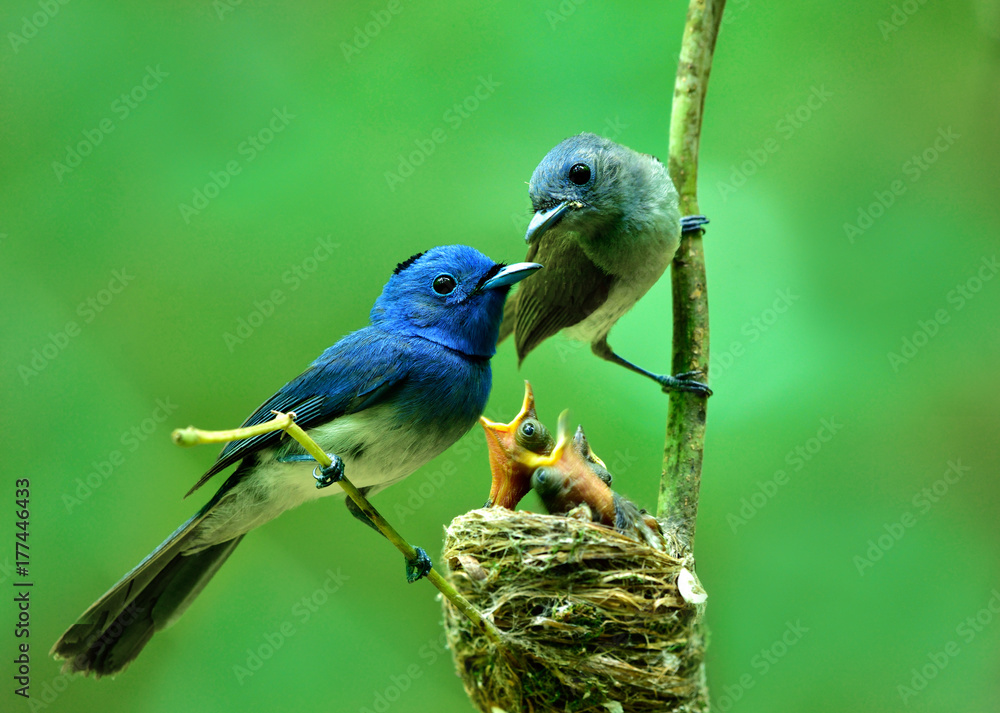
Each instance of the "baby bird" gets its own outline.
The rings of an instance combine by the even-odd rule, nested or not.
[[[529,381],[525,381],[525,392],[521,409],[512,421],[506,424],[494,422],[481,416],[479,420],[485,431],[492,478],[490,494],[485,507],[497,506],[513,509],[530,489],[531,470],[521,462],[520,457],[524,452],[547,456],[552,450],[556,441],[537,417],[533,392]]]
[[[534,469],[531,479],[531,486],[540,497],[550,514],[566,514],[582,505],[587,505],[592,521],[612,528],[659,549],[666,548],[658,523],[630,500],[614,492],[598,474],[594,461],[607,473],[602,461],[587,447],[587,453],[577,447],[569,448],[566,411],[560,417],[557,442],[550,455],[520,454],[523,465]],[[586,442],[585,436],[579,439],[582,429],[578,429],[574,443]]]

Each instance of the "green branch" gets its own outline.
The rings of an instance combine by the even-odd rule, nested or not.
[[[305,450],[324,468],[331,466],[331,459],[309,435],[294,422],[295,414],[272,411],[276,418],[256,426],[225,431],[205,431],[191,427],[175,430],[171,437],[177,445],[190,446],[207,443],[219,443],[242,439],[278,430],[283,430],[302,445]],[[383,517],[345,475],[337,483],[384,536],[411,562],[416,556],[416,550]],[[464,596],[435,569],[431,568],[426,577],[445,597],[490,639],[495,643],[502,646],[501,636],[498,629],[478,612]]]
[[[683,38],[673,100],[670,129],[668,168],[679,194],[681,215],[699,214],[697,198],[697,163],[704,104],[715,45],[725,0],[691,0]],[[657,514],[676,523],[685,534],[689,545],[693,545],[702,467],[706,418],[706,398],[687,392],[671,392],[670,397]],[[709,352],[708,308],[702,231],[683,236],[672,265],[673,331],[672,374],[699,370],[707,376]]]

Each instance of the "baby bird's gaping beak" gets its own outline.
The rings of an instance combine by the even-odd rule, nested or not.
[[[612,527],[616,526],[616,510],[615,495],[596,473],[593,464],[585,458],[587,450],[582,452],[576,443],[576,438],[572,444],[568,435],[568,412],[564,411],[560,416],[556,444],[550,455],[523,454],[521,458],[522,464],[533,470],[530,486],[536,491],[551,514],[564,514],[583,503],[588,503],[594,521]]]
[[[523,463],[524,454],[545,455],[552,452],[554,440],[542,424],[538,421],[533,393],[529,382],[525,380],[525,392],[521,410],[511,422],[504,424],[480,417],[480,422],[485,431],[492,477],[491,489],[487,507],[498,506],[513,509],[531,488],[530,481],[532,469]]]

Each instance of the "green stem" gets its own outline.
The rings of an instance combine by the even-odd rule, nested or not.
[[[698,215],[697,190],[697,162],[704,104],[715,45],[725,0],[691,0],[682,44],[673,100],[670,130],[668,168],[679,194],[681,215]],[[657,513],[675,523],[686,536],[689,545],[693,545],[702,467],[706,418],[706,398],[689,392],[671,392],[669,399],[665,446]],[[683,236],[672,265],[673,329],[672,373],[700,370],[707,378],[709,350],[708,306],[702,231]]]
[[[337,483],[384,536],[411,562],[417,555],[416,549],[400,536],[393,526],[387,522],[367,499],[350,481],[347,477],[343,476]],[[481,615],[463,595],[435,569],[431,568],[426,577],[454,606],[462,612],[496,644],[502,644],[500,633],[492,623]],[[321,466],[328,467],[332,462],[324,451],[297,424],[291,423],[283,429],[292,437],[296,439]]]
[[[172,438],[178,445],[189,446],[205,443],[217,443],[241,439],[277,430],[283,430],[302,445],[305,450],[324,468],[331,465],[331,460],[318,444],[299,426],[294,421],[294,413],[273,412],[276,418],[257,426],[227,431],[205,431],[191,427],[173,431]],[[345,475],[337,483],[384,536],[411,562],[416,556],[416,550],[381,515]],[[445,597],[490,639],[496,644],[502,646],[501,634],[493,623],[483,617],[457,589],[436,570],[432,568],[426,577]]]

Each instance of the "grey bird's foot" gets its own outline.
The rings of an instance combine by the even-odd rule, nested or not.
[[[317,482],[315,487],[319,489],[325,488],[341,480],[344,476],[344,462],[337,454],[327,454],[331,461],[331,465],[323,467],[318,465],[313,469],[313,475]]]
[[[693,215],[689,216],[685,216],[681,218],[681,230],[684,235],[701,229],[710,222],[706,216],[702,215]]]
[[[713,394],[712,390],[704,383],[694,380],[694,377],[702,376],[703,372],[698,370],[678,374],[674,376],[666,375],[659,375],[655,377],[656,381],[661,384],[662,390],[666,393],[673,391],[685,391],[695,393],[707,397]]]
[[[661,385],[662,390],[666,393],[673,391],[685,391],[695,393],[707,397],[712,395],[712,390],[705,384],[694,380],[693,377],[703,376],[703,372],[698,370],[682,373],[675,376],[655,374],[625,359],[614,352],[605,337],[591,344],[594,354],[606,360],[649,378]]]
[[[431,560],[422,547],[414,548],[416,553],[414,559],[406,559],[406,575],[408,583],[412,583],[417,581],[428,574],[433,566]]]

